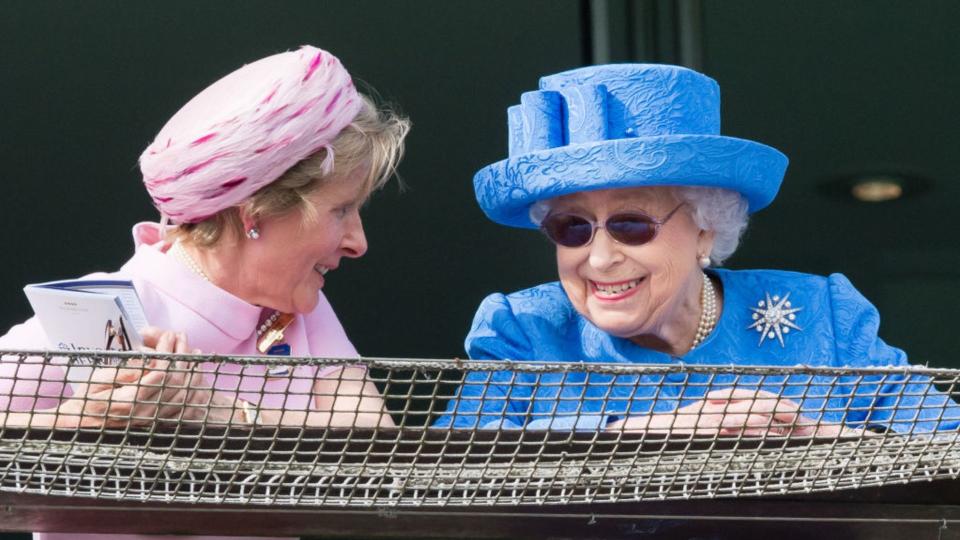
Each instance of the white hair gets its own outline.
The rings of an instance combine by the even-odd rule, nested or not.
[[[713,231],[715,235],[712,250],[710,254],[711,265],[719,266],[736,251],[741,237],[748,224],[748,204],[745,198],[737,192],[728,189],[691,186],[681,186],[674,189],[679,198],[690,206],[695,224],[703,230]]]
[[[737,192],[728,189],[696,186],[673,186],[673,191],[679,200],[689,205],[694,223],[702,230],[713,231],[715,235],[712,250],[709,254],[711,265],[718,266],[734,253],[738,246],[740,239],[748,224],[748,204],[745,198]],[[531,221],[538,226],[549,213],[552,199],[539,200],[531,206],[529,213]]]

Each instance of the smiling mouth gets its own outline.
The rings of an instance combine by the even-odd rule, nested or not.
[[[600,283],[592,281],[590,282],[596,295],[601,298],[613,299],[625,296],[642,282],[643,278],[616,283]]]
[[[314,266],[314,270],[319,273],[319,274],[324,275],[328,272],[329,272],[330,268],[318,264]]]

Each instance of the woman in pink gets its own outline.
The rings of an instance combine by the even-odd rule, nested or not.
[[[116,272],[87,276],[92,279],[127,279],[133,281],[151,327],[140,330],[145,345],[159,352],[344,357],[358,356],[321,289],[343,259],[363,256],[367,247],[358,210],[368,197],[392,176],[402,153],[409,122],[357,92],[348,74],[336,57],[325,51],[309,46],[249,63],[203,90],[170,119],[140,158],[143,181],[162,218],[160,223],[140,223],[133,228],[135,255]],[[298,367],[291,369],[208,363],[201,370],[171,372],[168,362],[153,359],[142,366],[94,370],[90,384],[71,388],[59,366],[5,361],[0,367],[0,422],[7,426],[68,427],[173,421],[267,425],[364,426],[392,425],[381,398],[360,367]],[[35,318],[14,327],[0,339],[0,350],[48,347],[46,336]]]

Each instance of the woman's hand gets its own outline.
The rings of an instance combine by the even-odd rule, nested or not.
[[[704,399],[681,408],[674,412],[631,417],[609,424],[608,430],[663,432],[683,434],[735,436],[815,436],[834,437],[855,435],[860,432],[837,425],[821,425],[815,420],[800,414],[797,403],[763,390],[724,389],[708,392]]]
[[[118,367],[103,367],[93,370],[89,383],[78,388],[76,395],[59,406],[56,413],[55,427],[121,427],[129,425],[148,425],[158,421],[202,420],[216,416],[225,416],[222,421],[226,422],[233,417],[232,403],[224,404],[224,408],[210,408],[215,400],[211,386],[190,362],[154,358],[144,361],[133,359]],[[185,354],[190,352],[185,334],[148,327],[141,331],[146,351]]]
[[[395,425],[387,409],[386,404],[375,384],[367,378],[366,368],[346,366],[316,381],[314,385],[314,407],[307,416],[306,424],[314,426],[367,428],[386,427],[394,427]]]

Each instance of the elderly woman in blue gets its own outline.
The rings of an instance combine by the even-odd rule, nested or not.
[[[878,338],[879,316],[876,309],[840,273],[825,277],[785,271],[757,270],[734,271],[716,268],[735,251],[750,214],[767,206],[777,194],[788,158],[768,145],[720,135],[719,88],[714,80],[685,68],[662,65],[610,65],[584,68],[541,78],[539,91],[522,94],[521,105],[509,108],[510,157],[483,169],[474,178],[477,200],[494,222],[521,228],[540,228],[555,245],[559,280],[511,294],[494,294],[483,300],[465,344],[471,358],[577,362],[708,365],[868,367],[908,365],[905,354]],[[689,373],[637,377],[576,373],[541,374],[502,372],[471,372],[435,427],[481,428],[674,430],[688,433],[845,435],[864,428],[910,432],[958,429],[960,408],[923,378],[911,375],[839,378],[795,375],[767,378]]]

